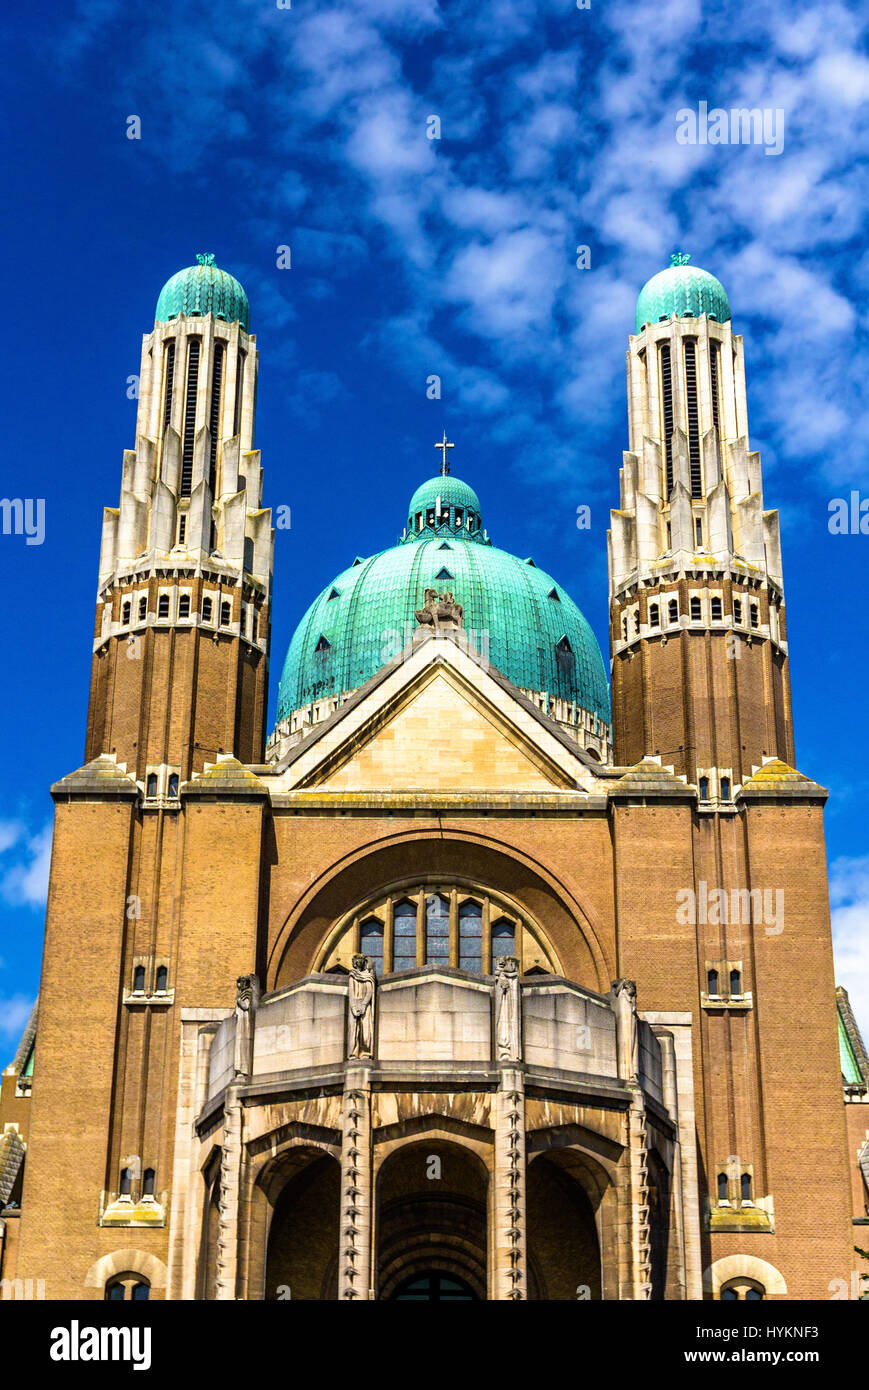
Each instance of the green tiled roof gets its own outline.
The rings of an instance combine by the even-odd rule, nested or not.
[[[657,273],[645,284],[638,297],[636,315],[636,332],[640,333],[645,325],[677,317],[699,317],[704,315],[719,322],[730,321],[731,313],[728,298],[723,286],[717,278],[701,268],[688,265],[689,257],[683,253],[673,253],[671,266]]]
[[[231,274],[216,267],[212,253],[202,253],[197,256],[197,264],[180,270],[167,281],[159,295],[155,315],[156,322],[166,322],[181,314],[192,316],[211,314],[218,319],[229,322],[239,321],[245,331],[249,331],[249,303],[243,287]]]
[[[422,529],[407,529],[396,546],[350,565],[324,588],[303,617],[290,644],[279,687],[277,720],[320,698],[359,688],[410,642],[416,624],[414,614],[423,605],[425,588],[450,591],[464,609],[464,628],[473,644],[486,655],[493,666],[516,686],[574,702],[608,724],[610,716],[607,680],[600,648],[586,619],[564,589],[546,572],[492,545],[480,529],[480,504],[475,492],[458,478],[437,476],[418,488],[405,515],[416,525],[416,513],[422,513]],[[474,531],[467,529],[468,512],[474,515]]]
[[[840,1057],[840,1061],[843,1079],[846,1084],[854,1084],[858,1085],[864,1082],[842,1018],[840,1013],[838,1019],[838,1033]]]

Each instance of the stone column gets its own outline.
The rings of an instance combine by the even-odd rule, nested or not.
[[[373,1298],[372,1241],[372,1163],[371,1120],[371,1068],[363,1064],[349,1064],[346,1069],[343,1095],[339,1253],[339,1300],[362,1301]]]
[[[217,1243],[216,1300],[236,1300],[237,1290],[239,1200],[242,1151],[243,1109],[239,1086],[232,1084],[227,1089],[224,1106],[224,1138],[221,1157],[220,1177],[219,1220]]]
[[[495,1139],[493,1277],[494,1297],[498,1301],[527,1299],[526,1186],[526,1151],[524,1073],[521,1064],[522,1048],[521,995],[518,974],[518,960],[514,957],[499,957],[496,963],[495,984],[495,1052],[501,1069],[499,1087],[495,1099]]]
[[[494,1191],[493,1293],[497,1301],[527,1299],[526,1182],[526,1146],[524,1076],[521,1067],[503,1066],[495,1098]]]
[[[639,1082],[639,1029],[636,1006],[636,984],[632,980],[620,979],[612,982],[610,996],[615,1017],[618,1072],[630,1095],[630,1104],[626,1118],[628,1159],[628,1173],[627,1196],[630,1203],[631,1276],[628,1296],[636,1300],[648,1300],[651,1293],[651,1260],[647,1157],[647,1139],[644,1095]]]

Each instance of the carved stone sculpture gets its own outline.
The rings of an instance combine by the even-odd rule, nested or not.
[[[635,1083],[638,1079],[639,1065],[639,1052],[638,1025],[636,1007],[636,982],[626,979],[620,979],[612,982],[611,994],[615,1016],[618,1054],[618,1074],[624,1080]]]
[[[357,954],[352,957],[352,967],[349,977],[349,1011],[350,1015],[349,1056],[363,1058],[371,1057],[373,1052],[375,976],[368,955]]]
[[[497,957],[495,986],[496,1050],[498,1059],[507,1061],[520,1059],[520,1024],[518,958],[511,956]]]
[[[259,1001],[260,989],[258,977],[254,975],[237,977],[237,993],[235,1009],[234,1073],[236,1079],[246,1079],[252,1074],[253,1064],[253,1045],[256,1009]]]
[[[441,629],[449,628],[455,630],[463,628],[464,606],[455,601],[451,590],[439,595],[435,588],[427,588],[424,593],[424,606],[415,612],[416,621],[421,626],[432,626],[436,632]]]

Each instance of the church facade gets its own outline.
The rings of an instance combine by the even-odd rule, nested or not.
[[[824,789],[795,768],[778,513],[765,508],[759,455],[749,450],[743,351],[721,283],[680,256],[641,291],[627,358],[629,435],[609,537],[611,684],[592,630],[566,591],[539,566],[493,545],[476,491],[451,473],[445,436],[440,468],[396,515],[397,545],[348,566],[311,604],[289,644],[273,730],[266,730],[273,535],[254,438],[257,356],[244,289],[206,255],[166,283],[143,346],[135,448],[124,454],[120,506],[104,510],[85,763],[54,786],[55,824],[39,1011],[5,1080],[0,1169],[4,1279],[40,1281],[49,1299],[534,1300],[829,1299],[833,1280],[852,1287],[869,1155],[866,1056],[849,1010],[849,1126],[843,1101],[823,829]]]

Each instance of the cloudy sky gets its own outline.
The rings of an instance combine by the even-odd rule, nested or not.
[[[122,449],[133,444],[135,404],[125,396],[162,282],[205,250],[247,286],[261,355],[258,428],[268,504],[291,506],[292,529],[277,534],[273,686],[293,627],[314,594],[354,557],[392,544],[414,487],[432,472],[442,429],[455,441],[453,469],[479,490],[494,543],[539,560],[577,599],[606,646],[605,531],[625,441],[624,354],[638,288],[680,248],[724,281],[746,349],[752,446],[762,451],[766,505],[781,508],[799,767],[831,789],[827,823],[839,971],[869,1035],[869,861],[862,802],[869,790],[866,683],[869,622],[861,597],[869,537],[829,535],[829,501],[869,487],[865,457],[865,357],[859,317],[869,290],[865,226],[868,71],[864,17],[857,5],[592,1],[586,10],[567,1],[291,0],[174,1],[164,13],[132,0],[18,6],[5,22],[7,107],[12,112],[5,231],[6,492],[46,499],[45,544],[0,537],[7,606],[7,690],[0,826],[0,1050],[11,1051],[36,989],[50,838],[48,784],[81,763],[101,506],[117,504]],[[678,143],[677,112],[700,104],[782,111],[783,148]],[[592,507],[592,529],[576,531],[578,504]],[[426,379],[441,377],[442,399],[427,399]],[[589,246],[590,269],[577,269],[577,246]],[[291,247],[291,268],[277,268],[281,246]]]

